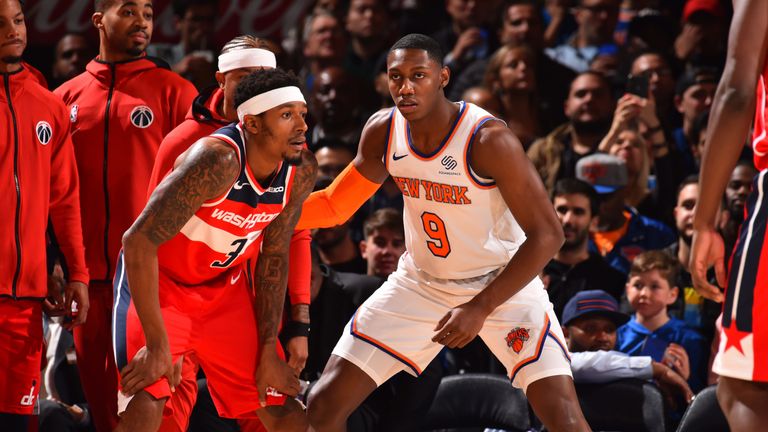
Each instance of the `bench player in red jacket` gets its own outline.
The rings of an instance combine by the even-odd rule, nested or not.
[[[37,404],[37,397],[40,386],[40,362],[43,343],[42,310],[51,315],[67,315],[73,319],[68,326],[83,324],[88,312],[87,284],[88,280],[80,222],[77,174],[66,109],[59,99],[39,84],[37,78],[20,61],[26,45],[26,30],[23,12],[19,0],[0,0],[0,137],[0,261],[0,371],[0,429],[7,431],[26,431],[26,425]],[[46,279],[46,228],[49,218],[64,257],[69,279],[63,295],[55,284],[48,285]],[[72,301],[77,302],[78,314],[72,318]]]
[[[211,394],[221,416],[233,418],[258,417],[270,431],[306,431],[307,421],[297,401],[284,395],[295,396],[299,389],[298,372],[280,359],[276,347],[276,335],[283,304],[288,274],[288,248],[302,204],[314,185],[318,163],[305,147],[306,106],[295,76],[276,68],[249,75],[238,85],[235,97],[240,122],[226,126],[198,142],[174,162],[174,168],[156,187],[145,209],[124,237],[124,253],[118,261],[114,323],[115,353],[121,372],[120,420],[119,431],[185,430],[194,399],[186,386],[176,384],[194,377],[185,358],[192,357],[205,369]],[[243,270],[243,262],[250,259],[257,261],[255,274]],[[249,288],[253,283],[256,287],[255,300]]]
[[[157,161],[154,167],[150,183],[155,184],[170,171],[176,158],[188,149],[199,139],[209,135],[219,128],[237,121],[237,113],[234,104],[235,87],[249,72],[276,67],[276,58],[270,50],[270,41],[247,35],[234,38],[223,47],[218,60],[219,70],[215,76],[219,86],[201,92],[195,100],[184,121],[163,139],[158,152]],[[310,236],[308,230],[301,230],[293,234],[290,250],[288,291],[291,308],[291,312],[284,333],[289,364],[300,372],[304,367],[308,353],[309,306],[310,298],[309,288],[311,263],[309,250]]]
[[[116,425],[117,373],[112,352],[110,330],[114,270],[122,235],[138,215],[146,202],[146,191],[157,150],[164,136],[182,121],[197,92],[191,84],[161,65],[159,61],[144,57],[144,51],[151,38],[153,26],[153,9],[151,0],[96,0],[93,22],[100,35],[99,56],[87,65],[86,72],[65,83],[54,91],[68,105],[80,182],[82,222],[87,262],[91,277],[89,293],[92,306],[91,318],[86,325],[75,331],[75,342],[81,379],[97,430],[101,432],[111,431]]]

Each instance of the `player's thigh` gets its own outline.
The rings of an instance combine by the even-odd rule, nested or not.
[[[718,400],[729,423],[731,430],[756,430],[768,424],[768,410],[764,409],[768,406],[768,383],[749,381],[721,376],[718,385],[717,394]]]

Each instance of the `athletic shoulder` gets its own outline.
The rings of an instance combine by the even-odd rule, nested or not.
[[[362,132],[358,154],[362,153],[379,158],[382,156],[386,145],[392,117],[396,108],[386,108],[378,111],[370,116]]]

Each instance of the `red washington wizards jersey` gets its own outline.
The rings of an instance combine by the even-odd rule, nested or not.
[[[280,213],[288,201],[296,167],[282,161],[267,186],[262,186],[255,179],[247,163],[244,133],[239,124],[232,124],[216,131],[210,136],[222,140],[236,149],[240,165],[239,175],[228,191],[217,198],[206,201],[182,228],[176,236],[159,247],[158,256],[160,271],[178,283],[198,285],[217,277],[227,269],[238,265],[245,260],[255,258],[259,252],[264,230]]]
[[[760,172],[768,167],[768,121],[766,108],[768,104],[768,62],[767,60],[761,75],[758,80],[756,100],[756,111],[754,121],[754,128],[753,132],[752,145],[754,153],[754,160],[755,166]]]

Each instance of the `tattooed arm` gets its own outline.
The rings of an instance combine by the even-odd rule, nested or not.
[[[264,406],[266,387],[271,386],[283,393],[293,396],[298,392],[298,374],[278,357],[275,348],[277,340],[277,332],[284,304],[288,273],[288,260],[289,244],[301,211],[302,204],[313,188],[316,177],[317,163],[313,154],[308,151],[303,151],[301,165],[297,168],[289,201],[277,218],[268,225],[264,232],[263,242],[256,267],[256,299],[255,303],[260,351],[260,357],[256,377],[260,400]]]
[[[236,178],[239,171],[239,161],[233,148],[215,138],[204,138],[197,142],[177,164],[176,169],[158,185],[145,208],[123,238],[124,261],[132,298],[146,338],[146,348],[141,350],[121,372],[123,392],[128,395],[132,395],[164,375],[168,377],[172,387],[178,382],[172,363],[167,335],[161,316],[158,291],[158,269],[157,250],[160,245],[175,236],[204,202],[225,192]]]

